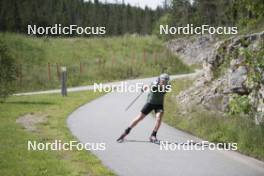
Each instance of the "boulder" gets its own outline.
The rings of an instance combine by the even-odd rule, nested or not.
[[[231,71],[229,83],[229,90],[230,88],[231,92],[241,94],[247,94],[248,92],[245,85],[245,81],[247,80],[247,72],[248,72],[246,67],[244,66],[239,66],[237,69],[232,72]]]
[[[257,125],[262,124],[264,123],[264,85],[261,85],[261,87],[258,93],[258,99],[257,112],[255,116],[255,122]]]

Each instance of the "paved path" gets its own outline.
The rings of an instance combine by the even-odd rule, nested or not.
[[[38,91],[32,92],[25,92],[13,94],[13,95],[18,96],[28,96],[33,95],[48,94],[61,93],[61,89],[55,89],[51,90]],[[94,89],[94,85],[87,85],[89,86],[85,86],[71,87],[66,90],[69,92],[76,92],[83,91],[92,90]],[[177,75],[171,76],[172,79],[177,78],[185,77],[186,76],[190,77],[195,76],[202,73],[202,70],[196,70],[196,72],[191,74],[187,74]],[[126,81],[125,79],[124,81],[120,81],[105,83],[102,85],[107,85],[111,86],[120,85],[120,83]],[[148,78],[146,79],[140,79],[132,80],[127,80],[131,83],[135,83],[139,81],[140,80],[143,82],[145,81],[143,80],[153,79],[155,78]]]
[[[203,151],[185,151],[181,150],[171,151],[167,151],[161,150],[159,145],[148,142],[148,138],[153,128],[155,122],[151,115],[148,116],[133,130],[124,143],[119,143],[115,142],[116,139],[138,113],[145,102],[146,94],[140,97],[136,103],[127,111],[124,110],[130,102],[136,97],[137,93],[113,93],[109,93],[79,108],[70,115],[67,121],[69,127],[72,133],[83,143],[102,142],[106,143],[106,151],[92,151],[105,165],[114,171],[117,175],[132,176],[161,176],[200,176],[236,176],[264,176],[264,163],[259,161],[242,155],[235,152],[211,151],[207,149]],[[187,142],[187,140],[201,141],[195,137],[164,124],[163,124],[158,134],[159,138],[165,141],[176,142]],[[131,84],[138,82],[150,83],[154,78],[149,79],[133,80],[128,82]],[[181,75],[173,78],[187,77],[185,75]]]

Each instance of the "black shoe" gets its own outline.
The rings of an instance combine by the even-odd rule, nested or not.
[[[125,133],[123,133],[116,141],[120,143],[124,141],[124,138],[128,135]]]
[[[119,143],[123,142],[125,137],[130,133],[131,129],[131,127],[128,127],[124,132],[117,140],[117,142],[121,142]]]
[[[156,136],[150,136],[149,138],[150,142],[155,143],[157,143],[159,141]]]

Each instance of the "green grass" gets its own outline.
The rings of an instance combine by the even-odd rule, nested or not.
[[[62,142],[68,142],[71,140],[76,140],[70,132],[66,124],[66,117],[75,109],[86,102],[94,99],[102,94],[89,91],[86,92],[72,93],[67,97],[62,97],[58,94],[17,97],[13,96],[7,99],[5,103],[0,104],[0,159],[0,175],[11,176],[18,175],[33,176],[53,176],[62,175],[66,176],[83,175],[114,175],[111,171],[104,167],[98,159],[94,155],[87,151],[27,151],[27,141],[50,142],[54,142],[54,140],[62,140]],[[20,124],[16,123],[16,118],[29,113],[37,116],[39,115],[43,115],[47,116],[47,122],[38,125],[38,132],[30,132],[25,130]]]
[[[57,66],[67,66],[68,70],[68,86],[74,86],[88,84],[92,84],[95,82],[105,82],[109,81],[140,77],[154,76],[158,75],[162,72],[167,72],[171,74],[184,73],[192,72],[191,69],[185,65],[175,56],[174,56],[165,49],[163,42],[154,36],[149,36],[127,35],[119,37],[93,38],[40,38],[17,34],[9,33],[0,33],[1,40],[7,47],[11,55],[16,59],[18,67],[18,76],[22,81],[17,81],[16,86],[18,91],[23,91],[40,90],[54,88],[58,88],[60,83],[57,71]],[[48,63],[50,63],[51,76],[50,81],[48,75]],[[20,70],[22,73],[22,78],[19,74]],[[79,70],[82,64],[82,72]]]
[[[245,154],[259,159],[264,160],[264,126],[255,125],[253,120],[246,116],[233,116],[225,115],[217,113],[209,112],[205,110],[201,107],[191,107],[189,113],[182,113],[182,109],[176,100],[175,96],[179,94],[180,91],[185,89],[192,85],[193,80],[184,80],[177,80],[172,83],[173,91],[168,94],[165,100],[166,113],[165,114],[164,121],[168,124],[174,127],[190,133],[212,142],[231,142],[238,143],[238,151]]]

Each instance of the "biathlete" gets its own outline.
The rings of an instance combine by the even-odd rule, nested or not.
[[[147,101],[140,113],[131,123],[128,128],[126,128],[124,132],[117,140],[117,142],[122,142],[126,136],[130,133],[131,129],[135,127],[140,121],[144,119],[146,115],[147,115],[153,110],[155,111],[156,119],[156,123],[154,129],[151,134],[149,138],[150,142],[157,142],[157,133],[161,125],[163,115],[164,111],[164,105],[163,107],[164,101],[164,97],[166,93],[167,92],[171,90],[171,86],[169,83],[170,78],[169,75],[164,73],[159,76],[158,79],[149,86],[143,86],[145,87],[141,89],[144,91],[149,90],[148,96],[147,97]]]

